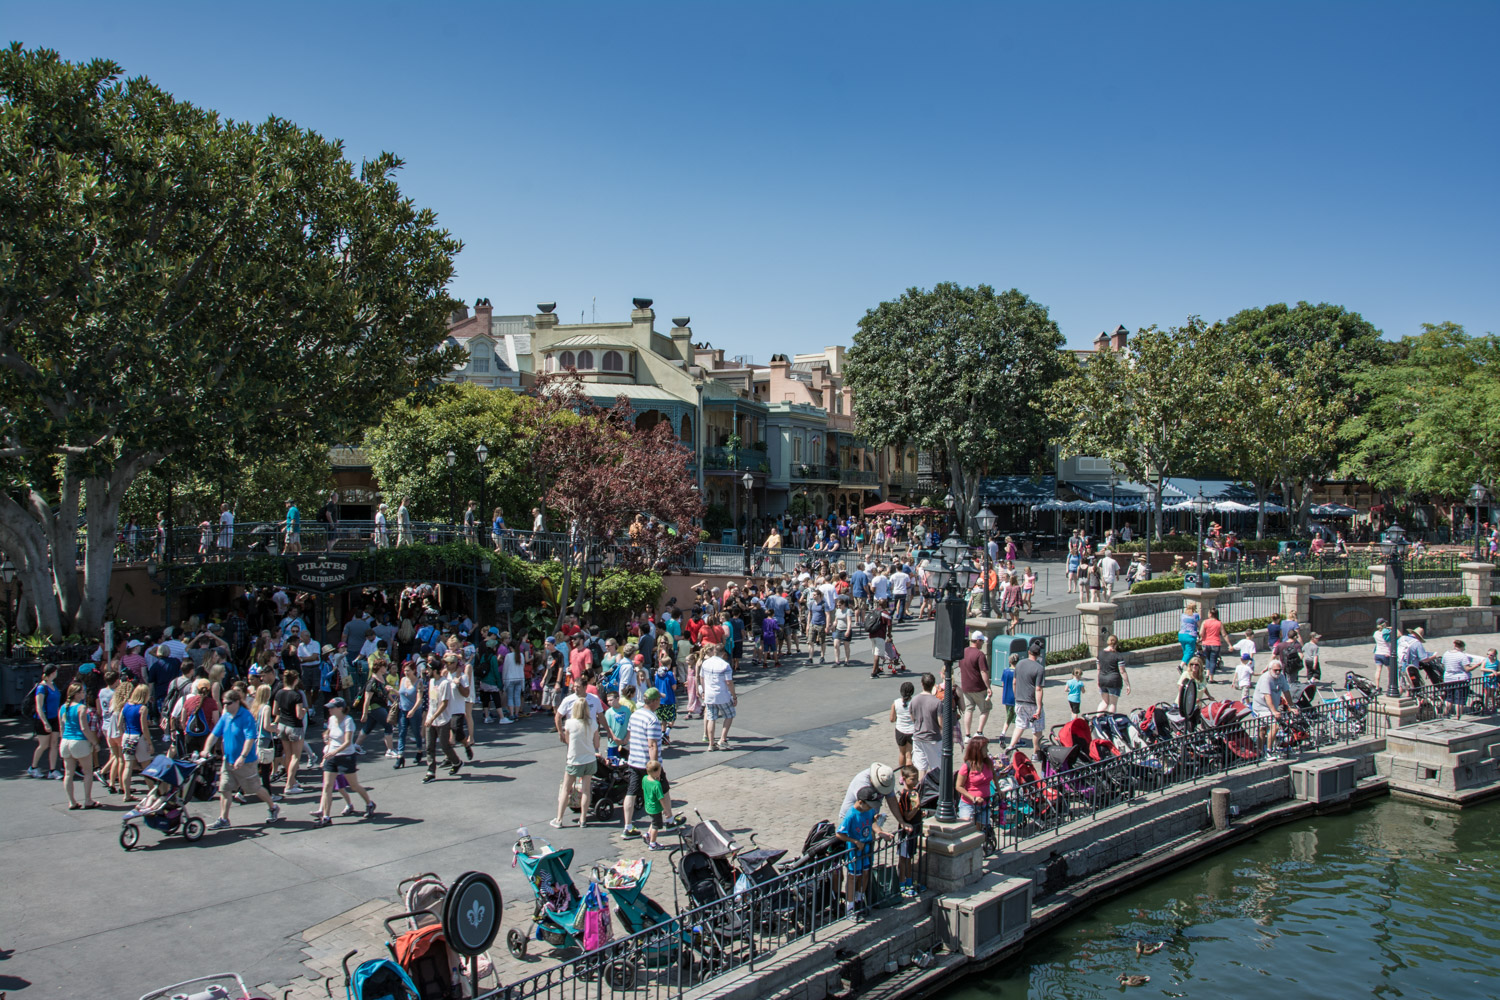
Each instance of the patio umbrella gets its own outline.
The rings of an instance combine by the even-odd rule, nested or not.
[[[1254,512],[1257,508],[1253,506],[1230,500],[1215,502],[1213,508],[1215,512],[1224,513],[1245,513]]]
[[[867,515],[872,515],[900,513],[908,511],[903,505],[890,501],[885,501],[869,507],[864,508],[863,513]]]

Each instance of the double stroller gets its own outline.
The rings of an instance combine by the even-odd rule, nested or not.
[[[203,819],[188,813],[188,805],[192,800],[205,801],[211,797],[213,788],[212,765],[209,761],[175,760],[165,755],[157,755],[141,774],[152,784],[149,792],[135,807],[123,816],[119,842],[123,850],[133,850],[139,843],[142,824],[167,836],[180,834],[189,842],[196,842],[204,836],[206,825]]]

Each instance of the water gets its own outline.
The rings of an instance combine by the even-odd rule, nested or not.
[[[1500,995],[1500,808],[1495,802],[1456,814],[1387,799],[1343,815],[1318,818],[1277,828],[1085,912],[993,970],[962,982],[944,1000],[1087,1000],[1098,997],[1184,997],[1241,1000],[1335,1000],[1346,997],[1492,999]],[[1147,985],[1127,989],[1116,980],[1120,973],[1150,975]],[[1136,953],[1136,942],[1165,942],[1160,952],[1142,957]]]

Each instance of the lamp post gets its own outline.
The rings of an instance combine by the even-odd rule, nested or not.
[[[1193,502],[1193,508],[1197,516],[1198,524],[1196,562],[1196,586],[1201,588],[1207,586],[1207,578],[1204,572],[1204,522],[1209,505],[1200,487],[1198,495]]]
[[[1111,494],[1111,536],[1112,544],[1117,535],[1117,520],[1116,497],[1116,490],[1118,482],[1118,476],[1112,471],[1109,478]]]
[[[983,566],[981,608],[981,617],[990,618],[992,613],[990,586],[991,576],[991,559],[989,547],[990,535],[998,518],[986,505],[978,513],[975,519],[981,533],[981,542],[983,549]]]
[[[744,571],[746,576],[751,575],[751,541],[749,531],[750,524],[749,515],[751,492],[754,482],[753,475],[747,470],[741,478],[741,482],[744,488],[741,519],[741,535],[744,554]]]
[[[0,577],[6,585],[6,613],[5,654],[8,659],[12,655],[13,645],[13,630],[15,599],[12,587],[17,575],[14,563],[7,557],[0,565]]]
[[[956,693],[953,681],[953,663],[961,657],[965,641],[966,601],[962,595],[972,583],[973,569],[959,562],[968,548],[956,532],[951,532],[938,548],[936,567],[929,563],[929,570],[936,585],[943,593],[934,630],[934,656],[944,663],[944,705],[939,799],[935,818],[940,822],[953,823],[957,818],[955,795],[953,748],[953,735],[956,724]]]
[[[590,551],[585,563],[586,568],[589,575],[590,595],[589,612],[590,616],[595,615],[594,607],[597,597],[597,577],[602,572],[603,559],[596,546],[591,546]]]
[[[1145,567],[1143,579],[1147,580],[1151,579],[1151,543],[1153,531],[1153,519],[1156,508],[1157,491],[1155,486],[1148,483],[1146,488],[1147,508],[1147,515],[1145,523]]]
[[[1480,538],[1481,508],[1487,498],[1487,489],[1481,484],[1475,483],[1472,488],[1470,499],[1474,507],[1474,553],[1473,558],[1477,561],[1482,559]]]
[[[453,477],[457,454],[450,448],[445,455],[450,498],[450,526],[457,524],[457,515],[455,503],[454,482]]]
[[[954,523],[956,502],[950,490],[945,495],[943,502],[948,512],[948,517],[950,525],[950,532]]]
[[[474,449],[478,465],[480,482],[479,527],[479,540],[481,545],[487,544],[486,527],[488,523],[487,499],[485,465],[489,452],[487,446],[482,442]]]
[[[1404,588],[1404,555],[1407,544],[1404,529],[1394,523],[1383,532],[1380,548],[1385,557],[1388,570],[1395,580],[1394,594],[1390,595],[1390,620],[1391,638],[1389,644],[1389,658],[1387,694],[1393,698],[1399,698],[1398,670],[1399,666],[1397,654],[1400,634],[1400,604]]]

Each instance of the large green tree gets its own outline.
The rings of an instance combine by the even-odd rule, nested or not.
[[[451,302],[444,293],[460,245],[403,195],[392,178],[401,161],[386,153],[357,167],[345,158],[340,144],[276,118],[252,126],[178,100],[141,77],[124,80],[113,62],[68,63],[50,51],[12,46],[0,55],[0,537],[34,599],[41,629],[56,634],[97,631],[103,619],[120,504],[137,476],[167,459],[213,463],[232,453],[250,461],[312,439],[351,441],[393,402],[461,360],[441,347]]]
[[[1424,324],[1422,334],[1393,343],[1388,362],[1363,369],[1356,382],[1356,390],[1369,401],[1348,427],[1348,470],[1393,496],[1404,499],[1427,497],[1437,500],[1463,500],[1477,481],[1494,494],[1500,482],[1500,340],[1493,334],[1474,336],[1452,323]]]
[[[1136,481],[1155,484],[1157,508],[1151,512],[1159,535],[1162,484],[1168,477],[1205,472],[1223,462],[1226,424],[1234,417],[1226,408],[1226,374],[1228,363],[1223,332],[1192,316],[1184,325],[1161,330],[1153,326],[1139,330],[1123,351],[1103,350],[1091,355],[1074,374],[1047,388],[1039,403],[1062,421],[1053,441],[1066,454],[1102,457]]]
[[[538,404],[532,397],[509,391],[490,389],[467,383],[441,385],[428,396],[399,402],[365,436],[365,447],[375,477],[394,511],[394,498],[405,497],[414,520],[447,520],[454,506],[461,509],[469,499],[479,500],[482,475],[487,506],[502,508],[509,524],[530,528],[529,510],[542,495],[530,469],[533,438],[531,414]],[[489,452],[482,469],[477,460],[476,447],[482,443]],[[452,450],[456,460],[450,474],[445,455]],[[487,524],[489,511],[482,511],[482,518]]]
[[[1030,405],[1045,388],[1063,375],[1062,335],[1045,307],[1015,289],[997,293],[991,286],[966,287],[944,282],[929,290],[910,288],[900,298],[874,306],[859,322],[844,374],[854,393],[858,432],[874,447],[917,445],[945,463],[957,509],[966,524],[980,506],[980,479],[990,473],[1031,472],[1045,462],[1054,424],[1048,412]]]

